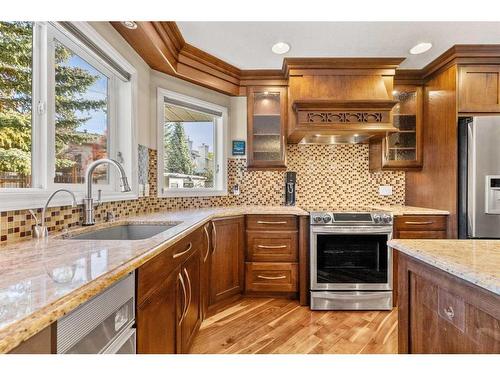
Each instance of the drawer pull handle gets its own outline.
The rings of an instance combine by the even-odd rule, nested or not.
[[[268,276],[258,275],[257,278],[261,279],[270,280],[274,280],[285,279],[286,277],[285,275],[279,276]]]
[[[429,225],[435,223],[432,221],[419,222],[411,221],[405,221],[405,224],[412,225]]]
[[[285,248],[288,246],[286,245],[257,245],[258,248],[269,249],[278,249]]]
[[[443,310],[445,314],[450,320],[454,318],[455,314],[453,309],[452,306],[448,306],[448,307],[443,309]]]
[[[257,221],[258,224],[272,225],[281,224],[287,224],[287,221]]]
[[[178,253],[174,253],[173,256],[174,259],[179,257],[189,252],[192,248],[192,243],[190,242],[186,250]]]

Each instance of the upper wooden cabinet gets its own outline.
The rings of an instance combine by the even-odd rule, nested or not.
[[[248,139],[247,162],[248,167],[254,169],[282,169],[286,168],[285,158],[286,148],[285,136],[286,128],[287,92],[286,87],[248,87],[247,92],[248,97],[247,124]]]
[[[487,65],[483,66],[463,66],[459,68],[459,100],[458,111],[464,113],[481,113],[500,112],[500,66],[496,65]]]
[[[403,85],[399,85],[394,87],[393,98],[398,101],[393,110],[393,123],[398,132],[388,135],[381,141],[372,142],[370,146],[370,170],[376,170],[413,169],[422,167],[423,157],[422,159],[423,149],[422,137],[423,129],[423,90],[421,86]]]

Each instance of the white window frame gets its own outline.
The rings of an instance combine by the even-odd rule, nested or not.
[[[32,188],[0,188],[0,211],[13,210],[42,207],[51,193],[60,188],[67,188],[74,192],[79,205],[85,196],[86,184],[61,184],[53,182],[55,173],[55,127],[49,120],[54,118],[54,101],[50,97],[54,91],[53,78],[53,60],[48,55],[52,51],[49,45],[54,37],[106,75],[116,76],[82,43],[56,22],[35,22],[33,30],[33,62],[32,148]],[[111,201],[137,199],[138,195],[137,168],[137,145],[135,131],[138,122],[137,103],[137,93],[138,79],[136,69],[90,25],[86,22],[73,22],[74,25],[130,75],[130,81],[117,83],[118,79],[114,78],[108,81],[110,85],[115,85],[113,92],[118,93],[117,97],[110,95],[108,126],[109,135],[108,156],[120,161],[120,157],[133,191],[125,193],[120,192],[115,168],[109,167],[109,184],[94,184],[93,192],[97,195],[97,190],[102,189],[102,201]],[[68,205],[70,201],[67,196],[61,194],[53,199],[50,206]],[[116,137],[120,126],[120,137]]]
[[[193,197],[224,196],[228,194],[227,183],[227,160],[228,114],[228,109],[222,106],[185,95],[162,88],[158,88],[157,93],[157,165],[158,171],[157,175],[158,197]],[[214,146],[215,165],[218,171],[214,173],[214,188],[169,188],[164,186],[164,112],[165,98],[171,99],[222,113],[222,115],[215,125]]]

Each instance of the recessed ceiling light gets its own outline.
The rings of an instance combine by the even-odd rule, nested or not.
[[[129,29],[133,29],[132,30],[137,28],[137,23],[133,21],[122,21],[121,24],[125,27]]]
[[[427,42],[423,42],[416,45],[409,50],[410,54],[420,54],[425,52],[431,49],[432,47],[432,43]]]
[[[290,45],[288,43],[282,42],[278,42],[272,46],[272,51],[276,54],[283,54],[287,53],[290,49]]]

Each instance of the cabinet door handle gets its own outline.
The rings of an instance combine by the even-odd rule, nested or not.
[[[429,225],[435,223],[432,221],[425,221],[421,222],[409,221],[405,221],[405,224],[412,225]]]
[[[214,254],[216,250],[216,243],[217,239],[216,238],[217,236],[216,227],[213,221],[211,222],[212,224],[212,254]]]
[[[453,309],[452,306],[448,306],[448,307],[443,309],[443,310],[445,314],[450,320],[454,318],[455,314]]]
[[[287,222],[285,221],[257,221],[258,224],[262,224],[266,225],[271,224],[269,225],[283,224],[287,224]]]
[[[261,279],[270,280],[274,280],[285,279],[286,277],[285,275],[277,276],[271,276],[257,275],[257,278]]]
[[[184,300],[183,298],[183,304],[182,311],[181,315],[179,319],[179,324],[181,324],[184,318],[186,307],[187,299],[187,295],[185,283],[181,273],[179,271],[178,277],[178,281],[179,279],[182,288]]]
[[[192,300],[192,287],[189,275],[186,268],[184,268],[183,271],[186,277],[188,286],[188,302],[187,302],[184,314],[184,318],[186,316]]]
[[[174,253],[173,256],[174,259],[179,257],[189,252],[192,248],[192,243],[190,242],[186,250],[183,251],[178,253]]]
[[[257,245],[258,248],[269,249],[278,249],[285,248],[288,246],[286,245]]]
[[[203,263],[206,263],[207,260],[209,255],[210,249],[210,238],[207,227],[208,227],[208,224],[204,226],[204,229],[207,241],[207,247],[206,254],[203,259]]]

